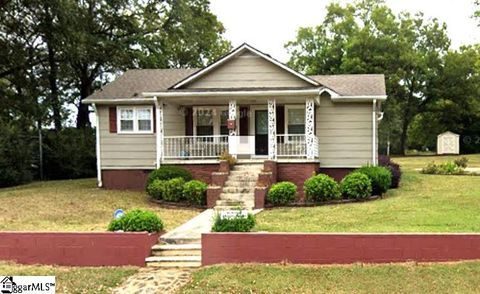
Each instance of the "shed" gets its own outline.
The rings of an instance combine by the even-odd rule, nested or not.
[[[442,133],[437,136],[437,154],[441,155],[442,154],[459,154],[459,143],[460,135],[454,133],[449,131]]]

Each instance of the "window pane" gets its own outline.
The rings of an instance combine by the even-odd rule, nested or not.
[[[229,135],[229,131],[227,126],[226,125],[222,125],[221,127],[220,125],[220,134],[223,135]]]
[[[228,118],[229,117],[228,110],[222,110],[221,112],[220,121],[220,125],[223,126],[225,125],[226,127]]]
[[[151,131],[151,121],[149,120],[139,120],[138,123],[138,127],[139,131]]]
[[[304,134],[305,132],[305,126],[303,125],[290,125],[289,123],[288,128],[288,134]]]
[[[288,124],[301,125],[305,123],[305,110],[303,109],[288,109]]]
[[[140,120],[150,120],[151,116],[151,109],[137,109],[137,119]]]
[[[133,109],[122,109],[120,110],[121,116],[120,116],[122,120],[132,120],[134,115],[133,113]]]
[[[120,122],[120,126],[122,131],[133,131],[133,120],[121,120]]]
[[[201,109],[197,110],[197,126],[213,126],[213,114],[211,109]]]
[[[208,136],[213,135],[213,126],[198,126],[197,124],[197,136]]]

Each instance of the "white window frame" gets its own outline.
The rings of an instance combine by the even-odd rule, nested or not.
[[[288,131],[288,120],[289,122],[288,111],[290,109],[303,109],[304,111],[304,116],[306,116],[306,113],[305,105],[285,105],[284,108],[284,132],[286,137],[286,141],[289,141],[289,135],[301,135],[299,134],[289,134]],[[306,123],[306,117],[304,119],[304,127]]]
[[[154,126],[153,127],[154,122],[153,117],[153,106],[117,106],[117,133],[122,134],[153,134]],[[137,112],[142,109],[146,109],[150,110],[150,130],[139,130],[138,127],[138,123]],[[133,130],[122,130],[121,125],[121,111],[123,110],[133,110]]]

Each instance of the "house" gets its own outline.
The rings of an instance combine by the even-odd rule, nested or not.
[[[1,289],[1,293],[13,293],[14,291],[13,287],[17,285],[13,281],[13,277],[11,276],[6,276],[0,281]]]
[[[382,101],[386,100],[384,76],[379,74],[306,76],[294,70],[247,44],[243,44],[215,62],[201,69],[152,69],[130,70],[84,100],[93,106],[97,120],[97,150],[99,187],[123,189],[143,189],[148,172],[162,165],[180,165],[191,171],[194,177],[210,182],[212,172],[218,171],[220,155],[226,151],[238,158],[238,163],[261,163],[272,160],[276,164],[277,180],[291,180],[301,187],[304,180],[314,172],[321,171],[340,179],[349,171],[364,164],[377,164],[377,129]]]

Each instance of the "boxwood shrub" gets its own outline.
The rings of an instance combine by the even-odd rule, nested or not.
[[[353,172],[349,174],[342,180],[340,185],[342,194],[347,198],[354,199],[362,199],[366,198],[370,196],[372,192],[372,187],[370,178],[366,175],[362,173],[358,172]]]
[[[381,195],[387,191],[390,187],[392,182],[392,175],[389,169],[385,167],[381,166],[365,166],[355,170],[362,173],[368,176],[371,181],[372,189],[372,193],[375,195]]]
[[[205,205],[206,203],[206,193],[208,186],[207,184],[201,181],[196,180],[192,180],[185,183],[183,189],[183,195],[186,200],[193,204],[201,205]]]
[[[153,212],[138,209],[127,212],[125,215],[118,219],[113,219],[110,223],[108,227],[108,231],[117,231],[121,230],[127,232],[127,231],[134,232],[140,232],[144,231],[151,232],[158,232],[163,230],[164,225],[160,218]]]
[[[240,214],[240,210],[237,216],[230,218],[223,218],[218,214],[215,216],[214,223],[212,227],[212,232],[248,232],[252,230],[256,223],[255,218],[252,214],[248,214],[246,217]]]
[[[183,168],[175,166],[161,166],[161,167],[151,172],[150,173],[147,180],[147,187],[155,180],[169,180],[175,178],[181,178],[185,181],[189,181],[192,180],[192,176],[190,172],[187,170]]]
[[[340,198],[341,195],[339,186],[337,182],[331,177],[327,175],[323,174],[319,174],[311,177],[304,182],[304,188],[306,199],[310,201],[320,202],[323,201]]]
[[[158,200],[162,200],[170,202],[178,202],[185,199],[183,193],[185,182],[184,178],[175,178],[168,180],[161,180],[157,179],[147,186],[147,193],[153,198]]]
[[[267,202],[277,205],[284,205],[295,200],[297,190],[297,186],[290,182],[284,181],[286,182],[281,182],[273,184],[269,190],[267,196]]]

